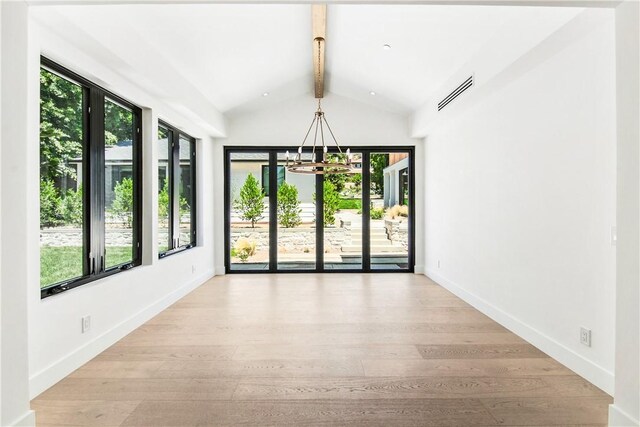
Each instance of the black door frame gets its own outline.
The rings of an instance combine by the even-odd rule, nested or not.
[[[224,256],[225,270],[226,274],[293,273],[361,273],[365,272],[396,273],[402,272],[413,273],[415,264],[415,146],[379,147],[365,146],[350,147],[354,153],[362,153],[362,189],[370,188],[370,153],[409,153],[409,200],[410,198],[408,229],[409,236],[408,247],[408,269],[371,269],[370,222],[370,191],[363,191],[362,198],[362,267],[358,269],[324,269],[324,230],[322,206],[324,175],[316,175],[316,264],[314,269],[301,269],[277,270],[277,242],[278,236],[276,212],[277,208],[277,154],[287,151],[297,152],[297,147],[287,146],[224,146],[224,239],[225,243]],[[231,196],[230,191],[231,153],[258,153],[267,155],[269,164],[269,208],[270,212],[269,231],[269,266],[267,270],[232,270],[230,249],[231,235]],[[330,153],[337,151],[329,149]]]

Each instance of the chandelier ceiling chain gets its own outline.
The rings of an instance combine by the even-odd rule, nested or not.
[[[286,167],[289,172],[304,174],[334,174],[358,172],[352,161],[352,156],[348,148],[344,154],[327,120],[321,106],[324,89],[323,73],[324,67],[324,54],[326,15],[326,5],[312,5],[312,11],[313,27],[314,35],[318,34],[313,41],[313,45],[317,52],[314,56],[315,82],[315,95],[318,101],[318,106],[307,132],[293,159],[290,162],[290,152],[286,151]],[[310,160],[303,160],[303,151],[314,125],[315,127],[312,147],[310,152],[311,156]],[[329,156],[329,148],[325,141],[324,129],[325,125],[339,154],[335,156]],[[317,152],[319,148],[318,142],[322,145],[322,158],[318,161]],[[318,141],[318,132],[320,136],[320,141]]]

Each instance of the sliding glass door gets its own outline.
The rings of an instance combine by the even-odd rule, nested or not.
[[[359,148],[351,154],[356,168],[353,173],[320,175],[289,172],[286,167],[286,150],[295,152],[297,148],[285,147],[269,149],[254,147],[226,147],[225,152],[225,265],[227,272],[272,272],[413,271],[413,151],[411,147],[383,151],[373,148]],[[329,151],[328,156],[339,160],[342,154]]]

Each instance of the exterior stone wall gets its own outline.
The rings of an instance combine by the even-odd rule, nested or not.
[[[314,249],[316,242],[316,233],[314,228],[294,228],[290,229],[278,228],[278,246],[295,247],[300,248],[301,252],[305,248]],[[234,247],[236,242],[241,238],[256,242],[256,251],[267,250],[269,246],[269,232],[267,228],[231,228],[231,247]],[[348,231],[342,228],[326,228],[324,232],[325,236],[325,250],[334,251],[339,251],[346,238],[348,237]]]
[[[408,250],[408,223],[406,219],[400,220],[385,219],[384,222],[387,235],[390,240],[395,243],[400,243],[404,248]]]
[[[40,231],[40,246],[47,246],[60,247],[71,246],[82,246],[83,242],[82,229],[78,228],[51,228],[49,229],[44,229]],[[106,240],[110,246],[128,246],[132,245],[132,229],[106,229]],[[168,242],[168,229],[163,228],[159,230],[159,241],[164,242]]]

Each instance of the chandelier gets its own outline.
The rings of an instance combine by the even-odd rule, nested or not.
[[[318,101],[318,106],[311,124],[305,136],[294,157],[290,159],[290,153],[286,150],[286,169],[292,173],[324,175],[329,174],[354,173],[357,169],[353,163],[350,148],[343,152],[330,127],[321,108],[321,102],[324,92],[324,51],[326,27],[326,5],[312,5],[312,14],[314,61],[315,89],[315,96]],[[310,160],[302,159],[305,152],[305,144],[314,128],[313,145],[309,145],[311,155]],[[337,153],[329,153],[329,148],[325,142],[325,128],[329,132]]]
[[[302,143],[299,147],[295,156],[291,160],[289,151],[285,152],[286,160],[286,167],[289,172],[305,174],[330,174],[351,173],[356,170],[355,166],[352,161],[352,155],[349,148],[343,152],[334,135],[325,117],[325,113],[321,109],[320,99],[318,99],[318,108]],[[330,155],[324,138],[325,126],[328,131],[338,152],[337,155]],[[304,149],[311,132],[314,128],[313,146],[309,146],[311,154],[310,160],[303,160]]]

